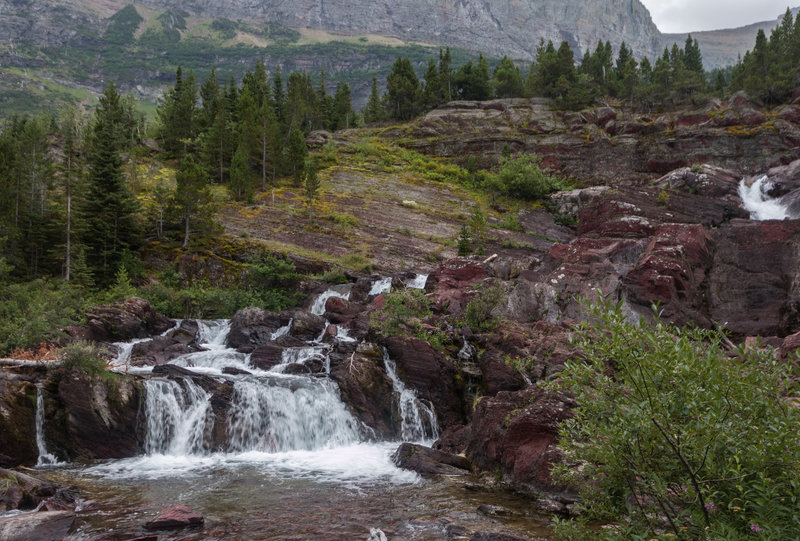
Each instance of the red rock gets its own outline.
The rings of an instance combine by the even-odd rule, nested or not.
[[[785,338],[778,351],[779,357],[783,360],[789,360],[800,361],[800,332],[798,332]]]
[[[203,516],[182,505],[175,505],[166,508],[160,512],[158,516],[145,524],[145,528],[152,530],[169,529],[177,529],[192,526],[199,526],[203,524],[204,520]]]
[[[550,475],[550,467],[562,457],[556,446],[559,423],[571,417],[574,401],[565,396],[549,394],[540,389],[531,388],[513,393],[502,392],[495,397],[481,400],[475,411],[466,453],[476,466],[487,471],[501,469],[506,479],[515,489],[529,493],[564,489],[555,485]]]
[[[767,118],[765,114],[760,112],[753,109],[745,109],[740,112],[740,116],[742,124],[749,126],[757,126],[762,124],[766,122]]]
[[[386,299],[385,295],[381,294],[379,294],[373,299],[372,304],[374,308],[378,310],[382,310],[385,307],[386,303]]]
[[[784,106],[778,110],[777,117],[783,120],[796,124],[800,124],[800,106],[796,105],[792,105],[790,106]]]
[[[682,127],[701,126],[709,124],[711,122],[711,118],[708,114],[704,113],[691,113],[680,116],[675,123],[676,127]]]

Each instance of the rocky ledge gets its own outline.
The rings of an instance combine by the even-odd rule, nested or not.
[[[706,163],[751,174],[800,159],[800,101],[772,110],[763,111],[741,91],[725,101],[711,99],[700,109],[670,113],[637,113],[606,106],[576,112],[554,111],[546,99],[510,99],[481,102],[456,101],[438,108],[413,123],[408,133],[391,129],[384,135],[392,137],[411,136],[404,145],[431,154],[463,160],[471,154],[485,167],[494,165],[506,145],[515,153],[535,153],[543,158],[544,166],[591,185],[653,179],[675,169],[698,163]]]

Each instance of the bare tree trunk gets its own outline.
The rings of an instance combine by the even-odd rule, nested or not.
[[[70,281],[71,273],[71,156],[67,156],[67,177],[66,182],[67,208],[66,237],[65,278],[66,283]]]
[[[190,238],[190,214],[188,211],[185,217],[185,231],[184,240],[181,248],[185,251],[188,246]]]

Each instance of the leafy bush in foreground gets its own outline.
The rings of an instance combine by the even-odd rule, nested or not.
[[[769,350],[740,347],[729,355],[720,332],[627,322],[619,305],[602,304],[590,307],[592,326],[583,326],[580,345],[586,360],[569,362],[558,380],[549,385],[555,390],[573,392],[579,402],[573,419],[564,423],[559,437],[567,458],[554,472],[557,478],[581,488],[583,514],[579,520],[558,522],[557,531],[563,539],[650,539],[658,535],[680,539],[741,539],[755,537],[774,540],[795,538],[800,529],[800,444],[800,409],[790,402],[796,391],[788,365],[778,361]],[[597,522],[616,525],[610,529],[588,528]]]

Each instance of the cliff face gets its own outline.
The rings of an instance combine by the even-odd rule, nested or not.
[[[332,0],[145,0],[141,3],[157,9],[176,8],[211,17],[262,19],[291,27],[302,27],[345,33],[375,33],[405,40],[452,46],[481,51],[493,55],[508,55],[515,58],[533,59],[539,38],[552,39],[556,44],[565,39],[580,53],[596,46],[598,39],[610,40],[616,49],[623,40],[639,55],[646,55],[652,58],[660,51],[660,35],[647,10],[638,0]]]

